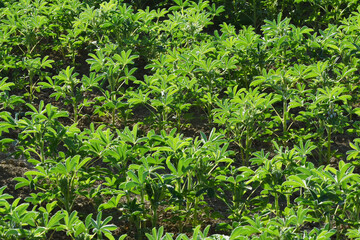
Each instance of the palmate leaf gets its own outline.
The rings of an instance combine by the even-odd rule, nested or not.
[[[117,196],[113,196],[107,203],[104,203],[100,205],[99,204],[98,211],[103,211],[101,210],[108,209],[117,208],[118,205],[120,200],[123,197],[121,196],[125,196],[125,194],[118,194]]]
[[[78,155],[77,155],[72,158],[67,158],[65,162],[66,170],[67,173],[69,173],[73,171],[75,172],[76,171],[80,169],[82,167],[80,166],[79,165],[80,156]]]
[[[104,68],[108,59],[103,53],[102,51],[98,51],[97,50],[96,55],[92,53],[89,53],[89,56],[93,58],[89,59],[85,60],[90,64],[90,70],[93,71],[99,72],[100,70]]]
[[[15,190],[22,187],[27,186],[31,186],[33,182],[32,176],[26,176],[29,178],[27,179],[23,177],[16,177],[12,180],[19,182],[15,185]]]
[[[50,219],[48,219],[49,215],[46,217],[45,222],[45,230],[47,231],[51,230],[60,225],[60,221],[64,218],[65,215],[62,210],[58,210]],[[47,212],[46,214],[48,214]]]
[[[127,171],[127,174],[128,176],[134,183],[141,184],[139,177],[131,170]]]
[[[125,127],[124,131],[123,132],[117,131],[117,133],[121,140],[126,141],[124,142],[130,143],[134,145],[137,143],[138,143],[145,139],[143,138],[138,138],[137,135],[138,128],[138,124],[135,124],[133,127],[133,128],[131,131],[129,127]]]
[[[132,61],[140,56],[136,55],[131,55],[131,50],[126,51],[126,53],[123,49],[123,52],[122,50],[119,56],[119,54],[115,54],[113,58],[119,62],[124,66],[128,65],[129,64],[133,64],[134,62]]]
[[[79,217],[77,215],[78,212],[76,211],[72,211],[70,215],[65,209],[64,211],[64,224],[65,222],[64,228],[68,230],[72,229],[75,224],[79,221]]]
[[[240,238],[241,237],[245,236],[249,236],[255,233],[260,233],[262,232],[258,229],[252,226],[241,226],[239,227],[238,227],[234,230],[232,232],[229,240],[236,240]]]
[[[329,232],[329,230],[325,230],[321,231],[319,235],[316,238],[316,240],[326,240],[331,239],[331,235],[332,237],[336,232],[336,230],[335,229],[331,229]]]
[[[64,229],[68,231],[66,232],[74,232],[75,237],[84,232],[85,232],[85,226],[83,222],[81,221],[77,215],[77,211],[73,211],[69,216],[69,213],[66,211],[64,211],[64,222],[66,223],[61,226],[57,228],[57,230],[62,229],[60,230]]]
[[[282,183],[284,184],[281,185],[286,186],[291,186],[298,187],[307,188],[307,186],[306,182],[299,177],[300,176],[293,175],[288,177],[289,180]]]
[[[206,61],[202,60],[196,61],[195,64],[199,67],[193,71],[196,72],[206,72],[208,75],[211,71],[215,71],[220,65],[222,63],[218,60],[214,60],[210,58],[209,57]]]
[[[112,11],[116,11],[117,5],[117,1],[111,0],[108,2],[104,2],[100,4],[100,10],[104,13],[106,13]]]
[[[136,77],[133,76],[134,72],[138,69],[136,68],[131,68],[130,71],[126,65],[123,71],[125,76],[120,77],[120,79],[118,80],[122,81],[124,80],[126,84],[128,84],[128,80],[130,80],[134,82],[137,80]],[[120,89],[121,85],[118,87],[118,91]]]
[[[348,229],[346,235],[348,237],[351,239],[359,240],[360,238],[360,228],[358,229]]]
[[[318,148],[309,140],[308,139],[304,145],[303,140],[300,140],[299,144],[294,146],[294,147],[299,154],[303,157],[304,157],[309,154],[315,149]]]
[[[10,87],[15,85],[15,84],[11,82],[12,83],[6,83],[6,82],[8,78],[6,77],[4,78],[0,81],[0,92],[3,91],[10,91]]]
[[[47,104],[45,110],[46,108],[46,112],[48,116],[49,120],[54,120],[58,118],[63,118],[61,117],[67,118],[69,115],[70,114],[66,111],[58,111],[58,108],[51,105],[52,104]]]
[[[14,119],[9,112],[1,112],[0,114],[0,118],[1,118],[6,121],[1,121],[0,124],[0,136],[2,136],[2,132],[9,132],[10,129],[13,129],[17,127],[17,119]]]
[[[86,228],[84,223],[80,220],[77,220],[74,224],[70,226],[70,231],[74,232],[74,236],[77,237],[81,234],[85,233],[87,232],[87,228]]]
[[[14,228],[11,229],[7,230],[6,233],[7,239],[12,239],[10,238],[17,237],[19,240],[23,234],[24,236],[24,232],[27,232],[22,229]]]
[[[356,139],[355,138],[354,143],[349,142],[351,143],[349,143],[350,147],[354,150],[351,150],[347,151],[347,160],[356,159],[357,159],[360,152],[360,147],[359,145],[360,139]]]
[[[101,74],[96,74],[95,72],[91,72],[89,76],[89,77],[84,74],[81,80],[82,83],[81,90],[84,91],[88,90],[91,91],[91,88],[96,87],[98,87],[98,84],[105,76]]]
[[[146,233],[147,238],[150,240],[160,240],[164,237],[163,236],[164,229],[162,225],[157,231],[156,228],[153,228],[152,231],[152,235],[148,233]]]
[[[128,93],[130,97],[128,100],[128,103],[131,104],[135,105],[145,103],[146,103],[151,99],[147,96],[149,96],[150,92],[145,93],[141,89],[136,91],[131,91]]]
[[[3,194],[3,192],[7,187],[8,186],[4,186],[0,188],[0,206],[2,206],[2,201],[5,201],[7,199],[11,199],[14,197],[8,194]]]
[[[360,108],[355,108],[354,111],[354,113],[358,115],[359,117],[360,115]]]
[[[109,216],[103,220],[101,220],[102,216],[102,212],[99,212],[95,220],[91,218],[90,220],[93,227],[93,232],[101,235],[102,234],[103,234],[110,239],[115,239],[113,238],[110,231],[113,231],[117,229],[117,226],[116,226],[112,224],[107,224],[113,219],[111,218],[113,217]]]
[[[45,56],[42,60],[40,65],[42,69],[43,68],[47,68],[45,67],[52,68],[52,65],[51,64],[56,61],[52,60],[48,60],[49,56]]]
[[[335,176],[331,178],[333,179],[333,182],[340,184],[346,184],[349,180],[353,179],[355,180],[359,180],[360,176],[358,174],[354,174],[353,172],[355,168],[351,163],[345,163],[344,161],[340,161],[339,164],[338,170],[337,170],[334,168],[328,167],[324,170],[327,170],[333,174]]]

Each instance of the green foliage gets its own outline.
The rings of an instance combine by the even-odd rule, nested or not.
[[[360,199],[359,152],[360,115],[358,86],[359,80],[359,11],[358,0],[319,1],[308,0],[290,1],[255,0],[251,1],[133,1],[111,0],[17,1],[8,0],[0,2],[0,136],[1,164],[16,163],[22,159],[28,162],[25,174],[12,179],[17,182],[15,189],[24,190],[25,197],[14,199],[3,185],[0,189],[0,239],[50,239],[57,234],[74,239],[125,239],[123,232],[136,239],[334,239],[359,238]],[[169,226],[179,229],[176,233],[167,232]],[[85,212],[79,203],[84,200],[87,204]],[[217,227],[204,226],[217,222]]]
[[[41,101],[37,110],[34,105],[29,104],[25,104],[31,111],[26,112],[25,116],[30,116],[30,118],[25,117],[19,120],[16,120],[16,127],[21,131],[18,137],[19,141],[19,149],[22,153],[30,157],[30,153],[36,154],[41,163],[45,161],[46,154],[53,154],[52,148],[56,148],[57,144],[61,141],[61,135],[64,135],[66,130],[62,124],[58,122],[58,119],[64,117],[68,117],[68,113],[65,111],[58,111],[58,108],[53,106],[50,104],[45,105],[43,101]]]
[[[51,60],[48,60],[48,56],[46,56],[42,59],[38,57],[39,58],[32,59],[34,58],[24,58],[23,61],[18,63],[23,69],[27,70],[28,74],[29,90],[28,92],[29,100],[32,101],[34,97],[34,91],[40,92],[38,91],[40,91],[38,87],[36,87],[36,80],[35,78],[38,74],[40,78],[45,76],[41,76],[42,72],[41,73],[41,69],[48,68],[52,68],[51,64],[55,61]],[[26,85],[24,84],[18,83],[21,85]],[[27,83],[26,79],[24,83]]]
[[[229,98],[217,103],[219,108],[214,109],[214,122],[220,125],[225,125],[228,133],[232,134],[235,141],[241,149],[241,157],[245,166],[249,158],[252,144],[254,140],[262,135],[266,134],[266,131],[262,128],[267,124],[266,120],[271,116],[270,111],[271,106],[278,100],[273,98],[272,94],[267,95],[258,91],[258,89],[250,90],[249,91],[243,88],[238,90],[236,86],[235,88],[228,88],[227,92],[229,96]]]
[[[84,75],[81,80],[76,78],[78,74],[73,72],[74,68],[67,67],[66,70],[61,71],[59,75],[54,76],[55,82],[51,78],[47,78],[48,83],[44,82],[40,82],[39,85],[43,86],[43,88],[52,88],[55,92],[49,96],[55,98],[57,102],[61,97],[64,101],[65,105],[71,104],[73,109],[73,118],[75,123],[77,123],[81,110],[85,107],[89,107],[94,102],[90,102],[85,96],[86,93],[91,92],[93,88],[98,88],[98,83],[103,77],[92,72],[89,77]]]
[[[97,106],[97,110],[94,112],[99,114],[100,116],[106,114],[108,111],[111,115],[112,125],[115,125],[116,120],[117,110],[121,108],[126,108],[122,111],[126,113],[123,117],[126,124],[127,116],[130,106],[122,101],[124,97],[124,93],[123,84],[128,84],[130,79],[132,81],[137,80],[133,75],[137,68],[129,68],[128,64],[134,64],[133,60],[139,57],[135,55],[131,55],[131,50],[126,51],[121,51],[120,54],[113,53],[117,48],[113,45],[107,45],[107,47],[99,51],[95,54],[88,54],[93,58],[86,60],[90,65],[90,70],[101,74],[98,78],[103,77],[107,82],[108,86],[108,90],[103,89],[102,91],[105,96],[97,98],[97,102],[101,103],[101,106]],[[100,85],[101,89],[105,86]]]

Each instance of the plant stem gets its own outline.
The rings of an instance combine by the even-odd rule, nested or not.
[[[45,153],[44,154],[45,150],[44,152],[45,145],[43,140],[42,139],[42,135],[41,133],[37,133],[35,136],[35,140],[36,138],[38,143],[39,143],[40,151],[40,159],[41,163],[44,163]]]
[[[356,206],[356,219],[355,217],[357,223],[359,221],[360,209],[360,205],[358,204],[354,205]],[[356,195],[356,199],[357,201],[355,202],[359,202],[359,197],[360,196]]]
[[[331,127],[328,127],[327,130],[328,130],[327,149],[328,156],[327,157],[327,163],[330,164],[331,152]]]
[[[245,154],[244,165],[246,166],[248,165],[249,155],[249,149],[251,144],[250,140],[249,131],[247,131],[246,135],[245,150]]]
[[[153,214],[152,225],[153,228],[157,226],[157,204],[156,204],[152,206],[153,210]]]
[[[288,194],[286,194],[287,206],[288,207],[290,207],[290,195]]]
[[[116,108],[115,106],[112,110],[112,115],[111,113],[112,117],[112,126],[115,126],[116,110]],[[116,101],[116,97],[115,93],[111,92],[114,94],[111,96],[111,101],[115,102]]]
[[[33,75],[34,75],[32,71],[29,71],[29,86],[30,90],[29,99],[31,103],[33,99],[32,92],[33,94]]]
[[[198,197],[195,197],[194,204],[194,223],[193,221],[194,226],[196,226],[198,221],[198,209],[197,211],[198,203]]]
[[[278,193],[275,192],[275,196],[274,194],[275,200],[275,210],[276,216],[279,216],[279,197]]]
[[[283,134],[285,135],[287,132],[287,99],[283,99]]]
[[[77,123],[78,119],[78,107],[77,109],[78,105],[76,102],[76,100],[73,101],[73,102],[73,106],[74,110],[73,108],[74,114],[74,122]],[[73,98],[75,99],[75,97]]]

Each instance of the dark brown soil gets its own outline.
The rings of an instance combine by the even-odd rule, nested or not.
[[[23,177],[24,173],[29,170],[30,170],[26,163],[22,160],[10,159],[4,159],[0,160],[0,187],[4,186],[8,186],[7,187],[4,192],[9,194],[13,196],[15,200],[17,198],[25,199],[25,197],[29,196],[30,190],[27,188],[23,187],[15,190],[15,187],[17,182],[13,180],[13,178],[18,177]]]

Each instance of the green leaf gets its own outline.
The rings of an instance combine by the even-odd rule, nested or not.
[[[46,173],[37,171],[28,171],[23,175],[28,176],[41,176],[46,177],[47,175]]]
[[[118,240],[124,240],[127,236],[127,234],[123,234],[125,235],[121,235]]]
[[[295,175],[293,175],[288,177],[289,180],[282,183],[283,186],[290,186],[306,188],[307,187],[304,181],[299,177]]]
[[[60,220],[64,218],[65,214],[62,213],[62,210],[59,210],[59,211],[55,213],[56,214],[52,216],[46,227],[48,228],[46,229],[52,229],[56,226],[60,225]]]
[[[240,226],[236,228],[232,231],[232,232],[230,236],[229,240],[235,240],[240,239],[238,238],[245,236],[243,235],[247,236],[251,235],[251,233],[251,232],[256,233],[254,232],[259,232],[254,228],[256,230],[252,231],[250,229],[246,230],[244,226]],[[247,227],[252,227],[250,226],[249,226]],[[250,234],[248,234],[249,232]]]
[[[166,162],[167,166],[172,173],[173,174],[175,175],[180,174],[180,175],[182,174],[181,171],[182,173],[181,169],[179,169],[179,173],[178,172],[174,165],[171,163],[171,157],[169,156],[166,160]]]

